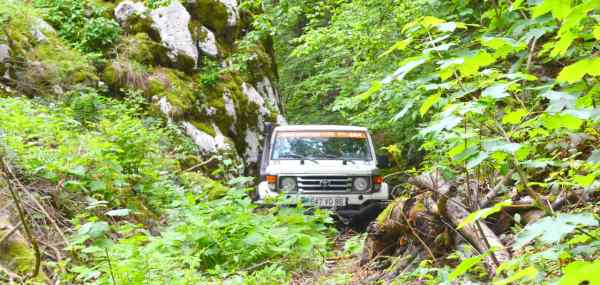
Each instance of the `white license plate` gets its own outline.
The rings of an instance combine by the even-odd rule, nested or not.
[[[343,207],[347,205],[347,199],[344,197],[303,197],[302,199],[304,204],[308,205],[312,205],[325,208],[332,208]]]

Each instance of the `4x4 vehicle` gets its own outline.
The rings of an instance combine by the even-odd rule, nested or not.
[[[362,127],[331,125],[294,125],[273,127],[268,125],[266,129],[266,136],[260,166],[261,181],[258,186],[258,203],[269,203],[269,199],[281,195],[285,197],[287,203],[294,204],[301,200],[304,205],[312,205],[325,208],[334,208],[338,214],[353,216],[385,205],[389,198],[389,188],[380,174],[380,167],[386,167],[387,162],[384,158],[377,159],[371,137],[367,129]]]

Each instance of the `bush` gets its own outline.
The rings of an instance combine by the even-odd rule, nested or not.
[[[155,126],[148,126],[134,114],[135,110],[122,103],[100,96],[92,90],[87,90],[73,98],[69,106],[60,106],[48,107],[20,98],[12,98],[0,99],[0,128],[3,132],[0,142],[0,146],[5,147],[14,155],[18,166],[31,176],[40,176],[54,183],[61,183],[69,190],[86,194],[108,201],[110,206],[116,207],[124,204],[137,205],[144,200],[152,209],[158,209],[170,203],[173,187],[165,174],[172,170],[176,162],[161,151],[161,138],[167,136]]]
[[[121,31],[120,27],[117,22],[112,19],[105,17],[105,9],[89,1],[69,0],[34,0],[34,7],[41,8],[44,12],[44,17],[50,24],[56,28],[61,36],[82,50],[87,52],[100,51],[114,45],[119,39]]]
[[[313,269],[321,264],[328,250],[327,233],[331,219],[326,212],[318,211],[311,215],[304,215],[302,208],[281,208],[259,214],[243,189],[229,189],[224,197],[216,200],[196,202],[195,196],[188,193],[186,199],[181,199],[182,206],[171,211],[170,225],[161,230],[161,236],[152,236],[142,231],[132,234],[113,245],[105,240],[96,239],[93,246],[87,247],[81,258],[99,266],[82,269],[82,273],[78,278],[84,281],[85,276],[99,276],[97,284],[112,284],[111,271],[117,284],[221,284],[222,280],[227,284],[287,284],[292,272]],[[101,261],[106,260],[106,254],[103,247],[110,253],[112,268]],[[81,245],[90,239],[87,233],[77,239]]]

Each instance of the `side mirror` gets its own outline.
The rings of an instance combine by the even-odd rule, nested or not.
[[[382,169],[389,168],[390,166],[389,157],[386,155],[377,155],[377,166]]]

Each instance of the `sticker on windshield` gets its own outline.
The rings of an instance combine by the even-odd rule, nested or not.
[[[348,131],[320,131],[316,132],[306,131],[299,132],[293,131],[284,131],[282,132],[278,132],[277,137],[291,138],[289,137],[296,138],[313,138],[317,137],[330,138],[354,138],[365,139],[366,137],[366,132]]]

